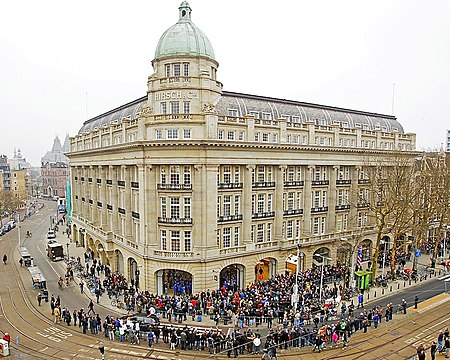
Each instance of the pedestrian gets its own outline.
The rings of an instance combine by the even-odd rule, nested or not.
[[[417,294],[416,293],[414,300],[414,308],[416,309],[418,308],[418,304],[419,298]]]
[[[364,308],[363,301],[363,293],[360,293],[358,296],[358,304],[357,308]]]
[[[402,299],[402,302],[403,314],[406,314],[407,307],[407,303],[406,303],[405,299]]]
[[[37,296],[38,305],[41,306],[42,296],[40,292]]]
[[[437,346],[435,341],[433,341],[431,346],[430,349],[431,360],[435,360],[437,350]]]
[[[94,315],[96,314],[94,310],[94,304],[92,300],[90,300],[90,302],[88,306],[88,310],[87,314],[89,315],[91,311],[95,314]]]
[[[80,291],[82,295],[83,293],[84,283],[82,280],[79,285],[80,287]]]
[[[3,262],[5,266],[7,263],[7,255],[5,255],[7,254],[3,255]]]
[[[147,335],[148,342],[148,346],[151,347],[152,347],[154,338],[154,334],[152,330],[150,328],[150,330]]]
[[[2,339],[6,341],[8,344],[9,346],[11,339],[11,338],[9,334],[10,333],[5,332],[7,333],[4,333],[4,335]]]
[[[20,258],[19,263],[22,268],[23,265],[23,258]]]
[[[424,346],[425,345],[421,344],[417,347],[417,352],[418,360],[425,360],[426,356],[424,348]]]
[[[450,338],[448,337],[446,337],[444,342],[445,346],[445,357],[448,358],[449,358],[450,344]]]

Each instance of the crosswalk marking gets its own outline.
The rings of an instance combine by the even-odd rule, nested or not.
[[[450,274],[448,274],[443,276],[439,278],[437,279],[439,280],[444,280],[450,278]]]

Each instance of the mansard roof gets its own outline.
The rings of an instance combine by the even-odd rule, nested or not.
[[[293,117],[297,117],[300,122],[312,121],[320,123],[322,125],[331,125],[338,122],[342,127],[354,128],[357,124],[367,130],[381,129],[387,132],[391,132],[395,130],[400,133],[404,132],[402,125],[398,122],[395,116],[355,110],[297,101],[262,96],[252,95],[234,92],[223,91],[222,95],[216,106],[219,115],[227,116],[230,109],[237,111],[237,115],[242,117],[249,114],[256,113],[261,117],[263,113],[270,114],[270,119],[276,119],[284,117],[289,117],[291,122]],[[121,123],[123,118],[136,119],[141,112],[142,106],[147,102],[147,95],[86,121],[78,133],[86,132],[104,127],[108,127],[113,123]]]

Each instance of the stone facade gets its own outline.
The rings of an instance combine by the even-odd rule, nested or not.
[[[165,54],[152,60],[154,72],[148,79],[148,95],[85,122],[77,135],[70,139],[70,178],[72,190],[72,238],[129,278],[139,279],[141,287],[157,293],[169,292],[175,277],[192,278],[192,292],[218,288],[225,279],[233,278],[239,286],[291,269],[288,259],[302,246],[300,268],[308,268],[326,261],[348,261],[354,259],[356,246],[361,244],[365,260],[370,260],[375,233],[366,209],[357,206],[358,193],[366,183],[364,168],[368,158],[388,157],[415,149],[415,134],[405,134],[395,117],[346,109],[223,91],[217,76],[218,61],[206,54],[193,55],[195,48],[184,54],[179,47],[174,55],[158,46],[158,54]],[[180,22],[190,22],[190,8],[185,1],[180,8]],[[176,31],[177,36],[193,36]]]

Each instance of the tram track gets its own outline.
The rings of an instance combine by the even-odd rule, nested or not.
[[[3,266],[2,276],[3,294],[0,292],[0,307],[3,317],[13,330],[22,336],[19,346],[12,341],[11,348],[39,358],[70,359],[96,359],[97,357],[86,355],[94,352],[98,353],[96,346],[102,343],[97,338],[77,332],[53,323],[49,318],[39,312],[30,301],[25,291],[22,279],[14,260],[15,243],[10,242],[3,247],[10,260],[8,264]],[[110,353],[115,353],[119,358],[124,359],[149,358],[152,351],[146,348],[134,346],[127,346],[120,343],[114,343],[113,347],[109,348]],[[36,331],[44,339],[40,339],[24,331],[28,328]],[[21,312],[19,308],[27,309],[31,313],[30,319]],[[11,278],[16,280],[15,285],[11,282]],[[70,346],[66,347],[58,345],[59,343]],[[80,349],[80,352],[69,349]],[[1,329],[1,333],[8,332]],[[123,353],[130,352],[130,356]]]

